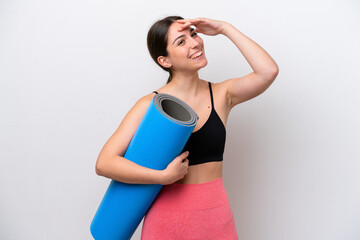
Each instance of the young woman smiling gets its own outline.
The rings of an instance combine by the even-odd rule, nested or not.
[[[140,98],[127,114],[116,131],[105,144],[99,155],[96,166],[97,174],[122,182],[140,184],[160,184],[164,185],[144,218],[141,239],[146,240],[154,239],[158,240],[165,239],[215,239],[227,240],[238,239],[233,215],[223,183],[222,176],[222,168],[226,134],[226,123],[230,112],[236,105],[253,98],[264,92],[274,81],[278,73],[278,66],[266,51],[228,22],[205,18],[185,19],[178,16],[169,16],[154,23],[149,30],[147,38],[148,50],[155,63],[170,74],[167,83],[159,89]],[[192,107],[199,117],[197,124],[181,154],[174,159],[163,171],[155,170],[138,165],[128,160],[123,157],[128,145],[153,97],[156,93],[166,93],[174,96],[182,100]],[[207,65],[204,43],[199,33],[210,36],[221,34],[227,37],[234,43],[253,69],[253,72],[241,77],[228,79],[215,84],[199,78],[198,71]]]

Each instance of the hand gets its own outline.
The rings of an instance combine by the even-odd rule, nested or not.
[[[166,169],[162,170],[163,176],[162,185],[166,185],[171,184],[183,178],[188,172],[188,167],[189,161],[186,157],[190,154],[187,150],[175,158],[172,162],[169,163]],[[182,161],[185,160],[184,162]]]
[[[191,19],[177,20],[178,23],[182,23],[183,25],[177,31],[181,31],[193,24],[196,28],[196,32],[211,36],[214,36],[219,34],[223,34],[226,26],[227,22],[216,20],[200,17],[199,18]]]

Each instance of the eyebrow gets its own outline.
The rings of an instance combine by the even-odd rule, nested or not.
[[[176,40],[180,38],[186,36],[184,34],[179,36],[173,41],[172,45],[173,44],[174,44]],[[190,28],[190,33],[192,33],[195,29],[194,28]]]

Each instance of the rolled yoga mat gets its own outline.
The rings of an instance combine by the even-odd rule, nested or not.
[[[191,107],[181,100],[171,95],[159,93],[154,96],[129,145],[124,155],[125,158],[145,167],[160,170],[166,169],[167,165],[177,156],[181,154],[181,152],[184,147],[197,123],[198,117]],[[130,239],[162,188],[162,184],[129,184],[112,180],[92,221],[90,229],[92,236],[97,240],[123,240]]]

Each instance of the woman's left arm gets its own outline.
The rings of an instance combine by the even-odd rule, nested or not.
[[[200,18],[179,20],[176,21],[183,24],[178,30],[180,31],[189,26],[192,25],[196,26],[196,31],[203,34],[213,36],[220,34],[222,34],[229,38],[238,48],[248,62],[253,70],[253,72],[239,78],[231,78],[221,83],[226,89],[229,107],[229,109],[240,103],[255,97],[265,91],[272,83],[275,79],[279,71],[276,63],[265,50],[249,38],[243,34],[231,24],[227,22],[200,17]]]
[[[242,33],[232,25],[230,23],[224,22],[224,26],[222,34],[228,37],[237,47],[248,62],[253,70],[253,72],[239,78],[232,78],[224,81],[224,84],[227,89],[227,93],[231,108],[240,103],[246,101],[259,95],[265,91],[273,82],[278,74],[279,70],[277,64],[265,50],[256,43]]]

